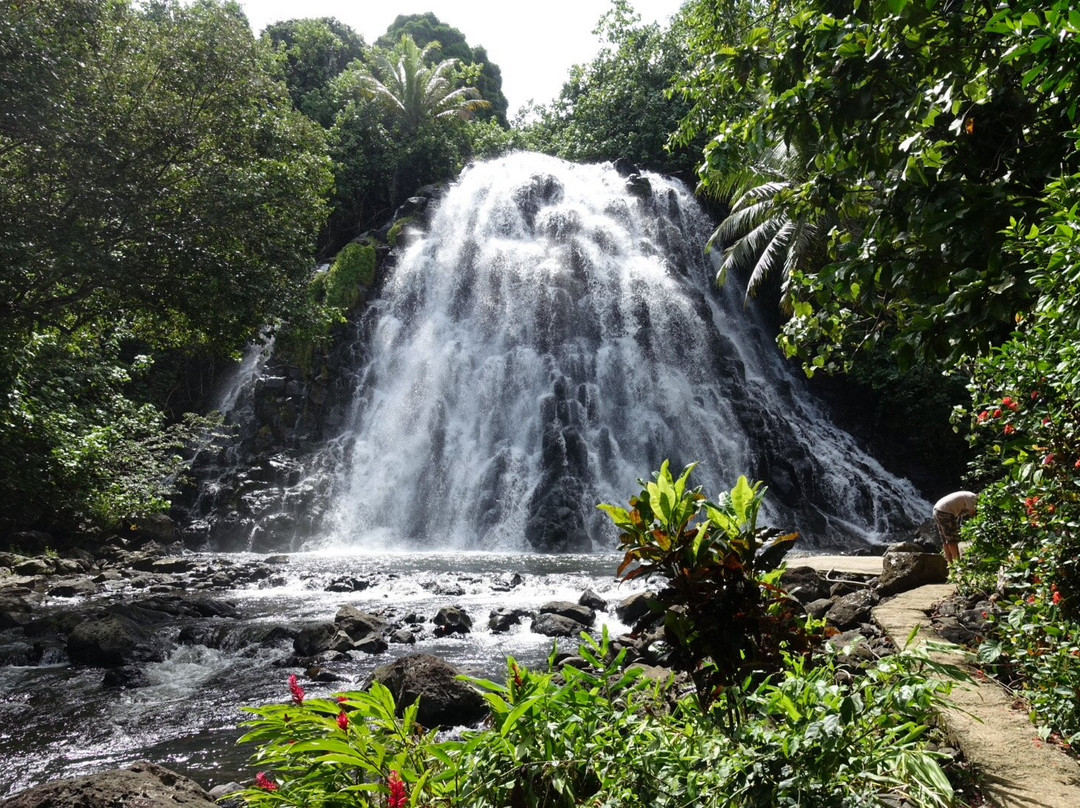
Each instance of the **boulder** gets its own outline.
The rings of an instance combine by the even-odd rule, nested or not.
[[[306,626],[299,631],[293,641],[294,652],[299,656],[309,657],[330,649],[338,632],[338,628],[334,624],[328,623],[319,624]]]
[[[528,609],[516,608],[498,607],[490,612],[488,622],[488,626],[491,631],[497,633],[504,633],[509,631],[512,626],[519,625],[524,617],[532,615]]]
[[[828,596],[831,584],[816,570],[808,566],[799,566],[786,569],[780,578],[780,586],[791,596],[804,605]]]
[[[531,628],[533,632],[553,637],[577,637],[581,631],[586,630],[587,626],[569,617],[553,613],[542,613],[534,617]]]
[[[595,611],[607,611],[607,602],[597,593],[592,588],[584,591],[579,598],[578,603]]]
[[[101,667],[117,667],[137,662],[160,661],[165,658],[164,645],[156,636],[127,616],[107,613],[99,618],[84,620],[73,629],[67,640],[67,653],[73,663]]]
[[[109,771],[94,775],[58,780],[28,789],[13,797],[0,802],[0,808],[114,808],[119,805],[136,808],[217,808],[210,795],[192,780],[153,763],[139,762],[124,769]]]
[[[389,627],[389,623],[383,618],[373,614],[362,612],[351,604],[340,607],[333,622],[338,628],[346,633],[356,641],[364,640],[370,637],[382,637]]]
[[[946,558],[942,555],[935,553],[913,552],[889,552],[883,558],[883,571],[877,583],[877,590],[883,596],[888,596],[929,584],[945,583],[948,575]]]
[[[408,706],[419,700],[418,720],[425,727],[466,725],[475,723],[487,715],[487,703],[475,688],[457,678],[463,672],[441,659],[425,654],[404,657],[374,670],[373,679],[387,687],[395,697],[399,714]]]
[[[595,611],[591,608],[566,601],[554,601],[544,604],[539,610],[541,614],[554,614],[569,618],[585,626],[591,626],[595,621]]]
[[[649,603],[649,599],[655,596],[648,593],[638,593],[627,598],[617,605],[615,611],[618,618],[628,624],[632,624],[650,612]]]
[[[871,610],[880,600],[878,593],[868,587],[839,597],[824,616],[828,623],[843,631],[855,627],[869,619]]]
[[[464,610],[455,606],[440,608],[433,621],[436,626],[435,633],[439,636],[446,636],[453,633],[462,634],[470,633],[472,626],[472,620]]]

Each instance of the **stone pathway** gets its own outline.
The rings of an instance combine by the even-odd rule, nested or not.
[[[951,739],[962,750],[974,769],[984,796],[995,808],[1080,808],[1080,763],[1052,745],[1041,741],[1025,714],[1013,708],[1013,698],[996,682],[978,680],[955,686],[950,699],[952,706],[942,712],[942,720]],[[898,647],[904,647],[915,628],[920,629],[912,644],[918,648],[930,641],[953,650],[931,651],[930,655],[939,661],[955,665],[964,658],[962,649],[936,637],[930,630],[929,614],[934,605],[954,593],[951,584],[925,586],[895,596],[873,609],[873,619]],[[881,573],[881,559],[868,557],[817,556],[792,560],[833,575]]]

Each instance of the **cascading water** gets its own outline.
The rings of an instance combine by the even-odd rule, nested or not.
[[[834,546],[884,538],[892,530],[920,519],[928,506],[909,483],[891,476],[827,418],[796,375],[784,365],[764,328],[742,306],[739,290],[716,291],[702,250],[711,226],[685,187],[659,176],[625,178],[609,165],[575,165],[537,154],[518,154],[470,168],[442,199],[425,232],[413,236],[361,330],[368,342],[345,429],[330,452],[333,481],[321,543],[380,547],[578,550],[612,546],[613,535],[593,506],[600,501],[624,503],[637,481],[670,457],[674,467],[699,460],[695,479],[710,495],[730,486],[740,473],[765,481],[771,487],[765,517],[779,527],[800,529],[812,542]]]

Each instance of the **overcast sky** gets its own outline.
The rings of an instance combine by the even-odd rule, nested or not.
[[[531,99],[544,104],[557,96],[572,65],[589,61],[601,46],[592,32],[601,16],[610,8],[610,0],[540,0],[536,2],[477,0],[384,0],[378,3],[367,0],[239,0],[257,34],[269,23],[303,17],[334,17],[356,30],[370,44],[384,33],[397,15],[433,12],[439,20],[461,30],[471,46],[484,46],[491,60],[501,68],[504,92],[510,104],[510,118]],[[645,22],[659,21],[666,23],[681,5],[682,0],[630,0]]]

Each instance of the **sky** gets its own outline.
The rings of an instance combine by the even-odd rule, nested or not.
[[[510,104],[510,118],[531,99],[544,104],[558,95],[572,65],[590,61],[602,44],[592,32],[601,16],[610,9],[610,0],[535,0],[528,2],[477,0],[385,0],[375,3],[358,0],[239,0],[256,34],[272,22],[305,17],[334,17],[353,28],[370,44],[382,35],[398,14],[418,14],[430,11],[441,21],[461,30],[470,46],[484,46],[490,58],[502,71],[504,93]],[[629,0],[644,22],[669,22],[684,0]]]

